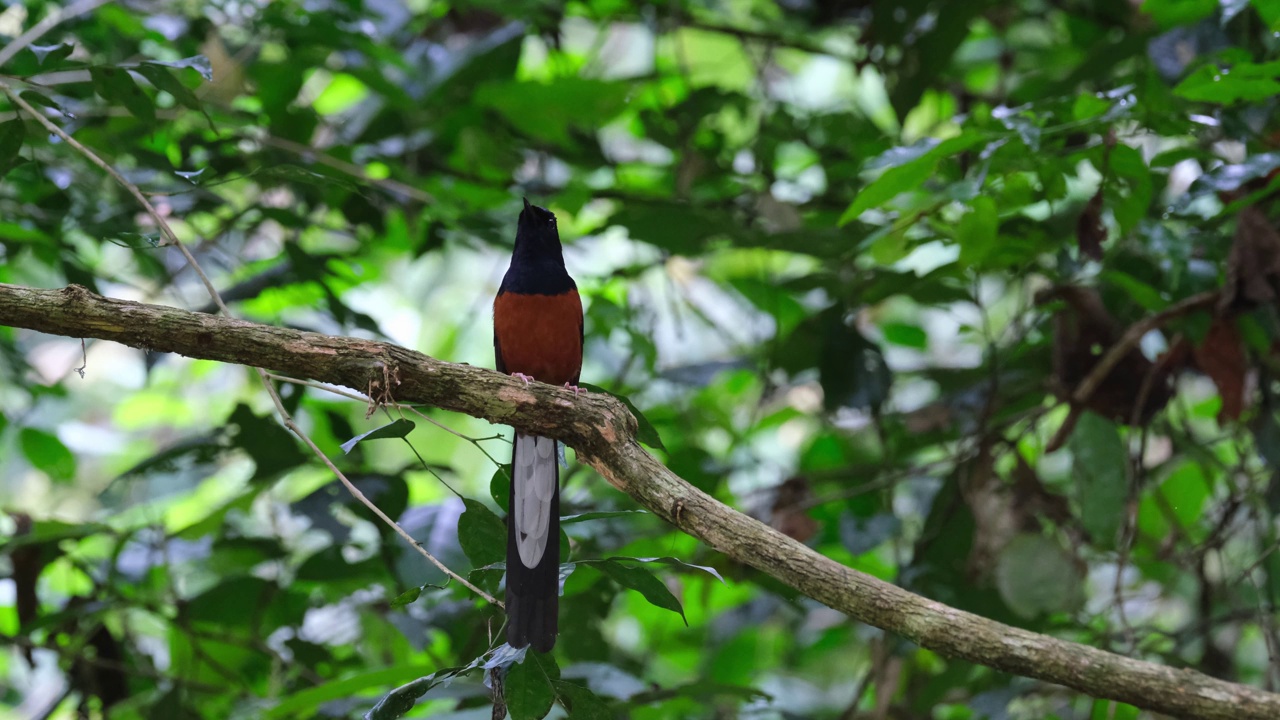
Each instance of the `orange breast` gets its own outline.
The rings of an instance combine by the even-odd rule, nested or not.
[[[542,382],[558,385],[578,382],[582,360],[582,305],[576,290],[558,295],[504,293],[496,297],[494,305],[494,328],[501,364],[507,373],[522,373]]]

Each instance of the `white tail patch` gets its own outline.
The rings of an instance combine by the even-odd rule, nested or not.
[[[517,549],[523,566],[532,569],[538,565],[548,545],[551,504],[557,488],[556,442],[549,438],[517,434],[513,457],[514,482],[511,503],[511,519],[515,524]]]

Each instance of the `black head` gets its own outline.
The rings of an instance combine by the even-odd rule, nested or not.
[[[524,207],[519,216],[514,252],[517,257],[527,260],[553,260],[562,264],[563,260],[555,215],[547,209],[530,204],[528,200],[524,198]]]

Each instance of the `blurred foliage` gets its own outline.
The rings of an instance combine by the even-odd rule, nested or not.
[[[286,0],[108,4],[58,26],[3,66],[6,110],[0,131],[0,282],[49,287],[75,283],[115,296],[213,311],[199,280],[126,190],[18,108],[15,94],[107,161],[164,213],[240,318],[394,341],[447,360],[491,365],[488,305],[505,267],[522,194],[555,210],[586,307],[586,380],[628,398],[646,417],[646,442],[689,482],[855,568],[980,615],[1104,648],[1271,689],[1280,680],[1274,605],[1280,591],[1277,372],[1280,14],[1268,0],[925,2],[794,0],[726,2]],[[280,424],[251,371],[0,327],[0,500],[6,508],[0,612],[3,717],[220,718],[491,717],[494,690],[512,718],[869,717],[959,719],[1148,717],[1140,712],[942,657],[855,623],[671,530],[572,460],[562,482],[567,550],[561,636],[553,655],[518,662],[498,638],[502,613],[445,578],[371,516]],[[435,411],[377,410],[317,387],[279,381],[286,408],[365,493],[447,565],[498,592],[509,445],[484,423]],[[1158,318],[1090,396],[1063,403],[1134,321]],[[0,33],[13,38],[58,5],[32,1],[0,12]]]

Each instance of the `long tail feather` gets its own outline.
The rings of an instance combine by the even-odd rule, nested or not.
[[[559,563],[559,499],[556,442],[548,438],[517,434],[514,443],[512,481],[508,527],[506,609],[508,614],[507,643],[517,648],[532,645],[538,652],[548,652],[554,647],[558,627]]]

